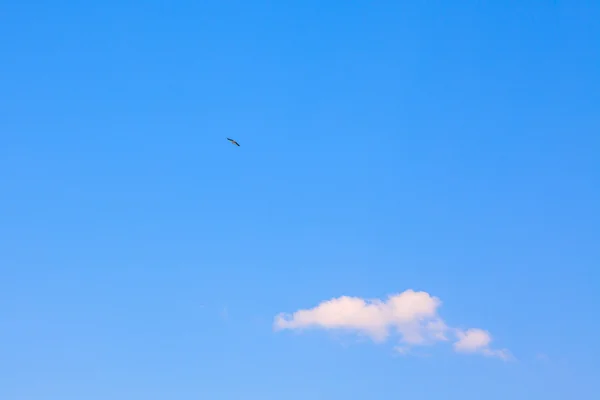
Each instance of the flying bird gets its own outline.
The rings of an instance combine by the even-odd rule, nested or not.
[[[233,144],[238,146],[239,148],[240,144],[236,141],[232,139],[228,138],[226,139],[231,142]]]

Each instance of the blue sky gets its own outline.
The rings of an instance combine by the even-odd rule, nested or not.
[[[598,397],[600,274],[600,113],[600,5],[593,1],[561,2],[406,2],[328,1],[253,2],[212,0],[199,2],[107,1],[92,5],[79,2],[2,2],[0,82],[0,210],[0,398],[9,400],[186,399],[478,399],[561,399]],[[340,296],[379,300],[412,289],[442,301],[434,314],[455,330],[483,329],[493,337],[492,347],[511,351],[514,361],[454,351],[453,340],[433,343],[401,356],[393,350],[404,339],[392,330],[388,340],[377,342],[357,329],[323,329],[323,320],[303,331],[273,329],[276,315],[311,309]],[[236,138],[242,147],[231,146],[224,138]]]

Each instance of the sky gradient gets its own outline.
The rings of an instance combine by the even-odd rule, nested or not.
[[[188,1],[25,2],[0,0],[0,359],[0,399],[13,400],[245,399],[250,400],[375,400],[395,398],[476,400],[600,398],[600,321],[600,2],[584,0],[567,2],[395,1]],[[225,138],[235,138],[241,146],[232,146]]]

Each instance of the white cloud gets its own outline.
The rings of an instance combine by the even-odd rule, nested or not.
[[[496,357],[506,360],[512,359],[512,357],[509,351],[505,349],[499,350],[492,350],[489,346],[492,340],[491,335],[487,331],[480,329],[469,329],[466,331],[456,330],[458,341],[454,343],[454,347],[455,351],[465,353],[479,353],[485,355],[485,356]]]
[[[395,346],[394,349],[395,352],[400,355],[406,355],[410,353],[411,349],[409,346]]]
[[[448,327],[438,314],[438,309],[442,304],[440,300],[426,292],[409,290],[390,296],[385,300],[367,300],[357,297],[343,296],[322,302],[314,308],[296,311],[292,314],[280,314],[275,317],[274,326],[275,330],[297,330],[313,328],[353,331],[367,336],[379,343],[386,341],[393,334],[398,334],[402,346],[396,347],[406,354],[412,346],[420,346],[449,341],[449,335],[455,336],[454,351],[465,353],[476,353],[508,360],[511,354],[506,350],[493,350],[488,346],[492,339],[489,333],[480,329],[472,329],[464,331]]]

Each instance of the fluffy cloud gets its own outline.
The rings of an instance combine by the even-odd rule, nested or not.
[[[487,356],[500,358],[506,360],[510,360],[511,356],[507,349],[497,350],[493,350],[488,346],[492,340],[491,336],[488,332],[481,329],[469,329],[466,331],[456,330],[456,332],[458,339],[454,344],[454,351],[466,353],[479,353]]]
[[[275,330],[297,330],[313,328],[344,330],[360,333],[379,343],[386,341],[393,334],[398,334],[402,346],[397,347],[404,353],[408,352],[412,346],[421,346],[450,341],[453,337],[455,351],[463,353],[476,353],[507,360],[511,357],[507,350],[494,350],[489,347],[492,338],[488,332],[480,329],[470,329],[465,331],[448,327],[438,314],[438,308],[442,305],[440,300],[423,291],[407,290],[401,293],[390,296],[385,300],[367,300],[357,297],[344,296],[325,301],[313,308],[297,311],[292,314],[279,314],[275,319],[274,326]]]

